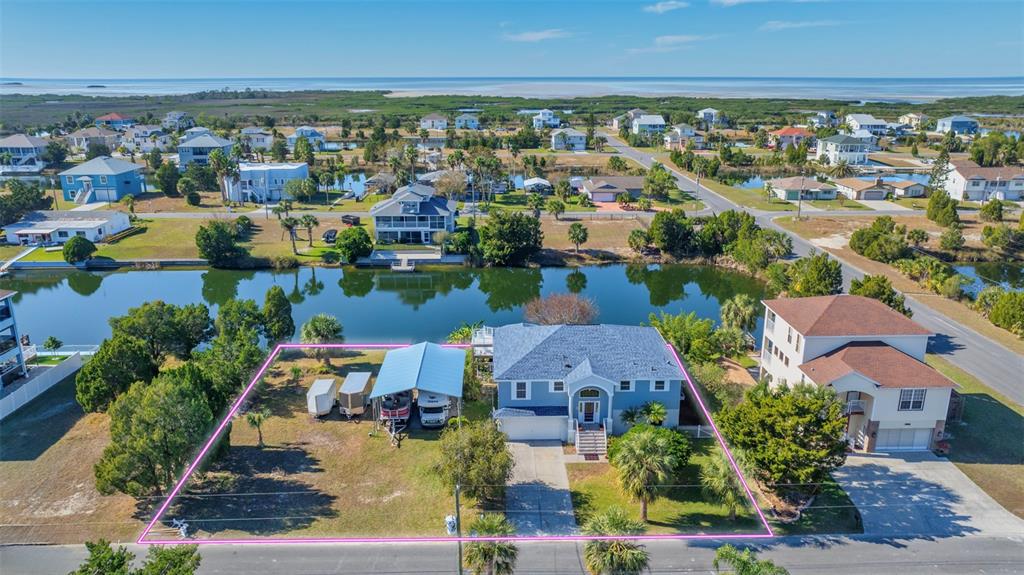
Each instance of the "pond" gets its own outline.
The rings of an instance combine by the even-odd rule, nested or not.
[[[719,320],[719,303],[742,292],[758,300],[764,296],[764,285],[747,275],[708,266],[662,265],[609,265],[574,268],[511,269],[442,269],[404,274],[372,269],[302,268],[285,272],[212,270],[134,271],[94,273],[80,271],[18,272],[0,281],[0,289],[19,291],[14,300],[20,329],[38,343],[52,335],[68,344],[97,344],[110,334],[108,319],[144,302],[159,299],[178,305],[202,301],[214,307],[232,298],[250,298],[262,305],[266,290],[273,285],[281,285],[293,303],[293,316],[297,326],[321,311],[337,316],[343,325],[346,342],[407,342],[421,340],[439,341],[463,322],[496,325],[522,321],[522,306],[537,295],[573,291],[594,299],[600,310],[600,322],[634,324],[645,322],[651,312],[696,312],[699,317]],[[760,341],[760,319],[754,341]]]
[[[916,182],[924,185],[928,185],[930,181],[930,175],[921,173],[900,173],[897,175],[891,175],[881,176],[882,182],[891,182],[908,180]],[[876,175],[871,176],[858,176],[859,179],[867,181],[874,181],[880,177]]]
[[[975,295],[986,287],[996,285],[1008,290],[1019,291],[1024,291],[1024,264],[1003,262],[980,262],[976,263],[955,264],[954,268],[957,272],[971,279],[973,283],[965,289],[968,293]]]

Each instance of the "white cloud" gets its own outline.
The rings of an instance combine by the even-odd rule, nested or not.
[[[755,3],[771,2],[772,1],[787,3],[812,3],[829,2],[833,0],[710,0],[710,3],[728,7],[746,4]]]
[[[645,12],[661,14],[682,8],[688,7],[690,3],[677,0],[664,0],[651,5],[644,6],[643,11]]]
[[[627,52],[631,54],[654,53],[662,53],[673,52],[684,48],[693,43],[713,38],[715,36],[693,35],[664,35],[654,38],[652,46],[628,49]]]
[[[795,29],[840,26],[842,22],[834,20],[798,21],[787,21],[774,20],[766,22],[759,27],[759,30],[774,32]]]
[[[504,38],[509,41],[518,42],[539,42],[553,39],[566,38],[573,35],[564,29],[547,29],[536,31],[527,31],[511,34],[505,34]]]

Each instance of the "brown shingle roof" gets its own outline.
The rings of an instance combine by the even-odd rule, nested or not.
[[[875,336],[898,335],[933,335],[932,332],[877,300],[855,295],[842,294],[840,295],[764,300],[764,305],[770,309],[804,336]]]
[[[884,388],[950,388],[956,386],[953,382],[934,369],[895,348],[881,342],[853,342],[799,366],[800,370],[816,384],[827,385],[851,373],[856,373],[868,378]]]
[[[989,180],[994,180],[998,179],[1005,180],[1016,178],[1024,177],[1024,167],[1016,166],[1006,166],[982,167],[970,160],[960,160],[955,162],[951,162],[951,166],[962,175],[965,179],[976,178],[983,178]]]
[[[843,178],[835,180],[835,184],[856,191],[860,191],[877,187],[884,187],[885,184],[879,180],[862,180],[858,178]]]

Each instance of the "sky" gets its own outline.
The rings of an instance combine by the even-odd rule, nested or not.
[[[318,1],[263,0],[158,2],[145,0],[97,1],[0,0],[0,78],[414,77],[663,76],[908,77],[1024,76],[1024,1],[843,0],[723,0],[551,1],[433,0],[419,2],[322,0]]]

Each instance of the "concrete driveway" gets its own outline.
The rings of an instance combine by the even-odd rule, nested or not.
[[[515,462],[513,477],[506,491],[506,514],[519,535],[563,535],[576,533],[577,529],[571,499],[562,446],[559,441],[509,442]]]
[[[865,534],[899,537],[929,536],[940,537],[971,535],[1003,536],[1024,534],[1024,521],[1008,512],[975,484],[952,463],[931,453],[923,453],[851,455],[844,466],[833,474],[861,513]]]
[[[892,202],[884,200],[857,200],[857,202],[866,206],[873,210],[882,211],[900,211],[913,212],[912,208]]]

